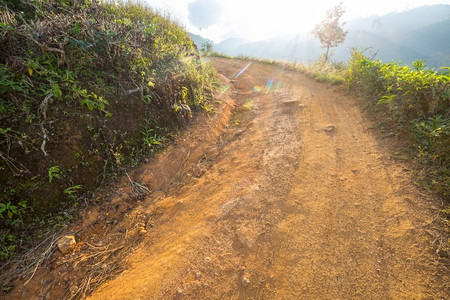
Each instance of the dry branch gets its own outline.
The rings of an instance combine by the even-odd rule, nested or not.
[[[133,194],[134,194],[137,196],[144,196],[151,193],[151,191],[146,187],[132,180],[126,170],[125,172],[126,174],[131,186]]]

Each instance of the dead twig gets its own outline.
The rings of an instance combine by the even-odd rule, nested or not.
[[[2,159],[10,169],[12,173],[16,176],[18,176],[23,173],[30,173],[30,172],[24,165],[7,155],[0,151],[0,159]]]
[[[132,180],[126,170],[125,172],[132,188],[132,193],[138,196],[150,194],[151,192],[148,188]]]
[[[83,280],[81,284],[75,291],[71,291],[69,294],[64,297],[64,299],[68,300],[84,298],[87,296],[88,292],[95,288],[108,279],[116,274],[118,268],[115,260],[111,260],[109,259],[112,254],[121,249],[125,246],[121,246],[116,248],[108,250],[98,251],[90,255],[86,256],[79,256],[65,262],[69,262],[78,261],[73,265],[76,266],[78,262],[85,261],[90,258],[98,258],[99,256],[105,256],[102,258],[93,264],[88,266],[89,270],[87,276]],[[109,264],[108,261],[113,261]],[[109,245],[104,247],[109,247]]]

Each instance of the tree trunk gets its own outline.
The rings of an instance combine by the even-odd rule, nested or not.
[[[327,49],[325,59],[325,63],[329,62],[328,61],[329,52],[330,46],[327,46]]]

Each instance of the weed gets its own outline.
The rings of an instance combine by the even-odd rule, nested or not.
[[[61,169],[57,166],[53,166],[49,168],[48,173],[49,183],[51,183],[53,179],[54,178],[58,179],[61,178]]]

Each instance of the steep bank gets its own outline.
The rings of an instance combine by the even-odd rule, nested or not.
[[[4,261],[10,259],[15,253],[24,251],[35,245],[35,237],[28,234],[31,230],[37,235],[43,234],[50,228],[58,228],[74,218],[78,206],[87,204],[93,192],[104,183],[123,173],[125,168],[136,164],[145,156],[155,152],[199,111],[213,109],[211,102],[215,79],[214,70],[200,58],[189,36],[176,22],[145,7],[130,2],[126,4],[98,1],[30,1],[1,2],[0,7],[0,185],[0,223],[1,227],[0,258]]]

